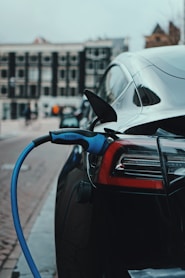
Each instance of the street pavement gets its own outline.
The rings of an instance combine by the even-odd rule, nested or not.
[[[55,277],[56,273],[54,239],[54,216],[55,194],[58,174],[69,153],[70,149],[68,146],[63,146],[47,143],[48,145],[44,144],[29,154],[22,166],[18,183],[18,201],[20,217],[24,235],[27,240],[37,266],[42,275],[40,276],[50,278]],[[11,213],[10,196],[10,184],[13,167],[21,151],[34,139],[47,134],[52,130],[57,130],[59,125],[59,118],[44,118],[32,121],[30,125],[26,126],[23,119],[17,120],[6,120],[0,122],[0,278],[11,278],[24,277],[28,278],[32,277],[26,263],[16,236]]]

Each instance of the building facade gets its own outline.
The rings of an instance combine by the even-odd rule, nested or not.
[[[176,27],[170,20],[168,28],[168,32],[165,32],[161,27],[159,24],[157,24],[153,31],[151,35],[147,36],[145,36],[145,48],[149,48],[154,47],[171,45],[175,45],[179,44],[180,40],[180,28]]]
[[[65,106],[70,105],[79,106],[83,92],[85,88],[95,91],[98,83],[111,59],[123,51],[128,51],[128,39],[108,39],[104,40],[88,41],[84,43],[57,44],[53,44],[41,39],[37,39],[31,44],[0,44],[0,111],[2,119],[16,119],[22,116],[26,105],[29,102],[33,111],[41,115],[50,115],[52,106],[56,105]]]

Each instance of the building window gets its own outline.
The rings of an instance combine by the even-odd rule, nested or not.
[[[4,55],[0,57],[0,61],[3,63],[8,63],[8,56],[6,55]]]
[[[24,70],[23,69],[19,69],[17,72],[18,78],[24,78],[25,74],[24,75]]]
[[[2,86],[1,90],[1,94],[4,95],[8,94],[7,93],[7,87],[3,86]]]
[[[42,57],[42,62],[45,63],[51,63],[51,56],[47,55],[46,55]]]
[[[65,64],[66,62],[66,56],[62,55],[61,57],[60,55],[58,59],[60,64]]]
[[[31,98],[35,98],[37,94],[37,89],[36,85],[31,85],[30,88],[30,96]]]
[[[52,79],[52,73],[51,68],[42,68],[42,81],[51,81]]]
[[[91,54],[92,52],[91,48],[87,49],[87,54]]]
[[[76,64],[78,59],[77,60],[77,56],[75,55],[73,55],[70,57],[71,63]]]
[[[24,85],[19,85],[18,89],[19,87],[19,95],[20,97],[24,97],[25,93],[24,95]]]
[[[72,69],[71,72],[71,79],[74,79],[72,80],[76,79],[77,75],[76,73],[77,73],[75,69]]]
[[[87,62],[87,69],[88,69],[92,70],[93,68],[93,62],[89,62],[91,61]]]
[[[44,96],[49,96],[50,94],[50,88],[48,87],[43,87],[43,92]]]
[[[65,96],[65,88],[64,87],[60,87],[59,90],[59,95],[61,96]]]
[[[29,62],[32,63],[37,63],[38,61],[38,56],[34,54],[35,55],[30,55],[29,58]]]
[[[65,70],[63,69],[59,71],[59,78],[61,79],[65,79]]]
[[[3,78],[7,78],[8,76],[8,71],[6,69],[2,69],[4,70],[1,70],[1,77]]]
[[[18,63],[24,63],[25,62],[25,58],[24,55],[17,55],[16,59]]]
[[[30,81],[38,81],[38,79],[39,73],[37,68],[29,68],[28,74],[29,80]]]
[[[104,50],[103,47],[101,51],[103,55],[106,54],[105,48]]]
[[[75,96],[76,94],[76,88],[72,87],[70,91],[71,91],[71,96]]]
[[[99,62],[98,68],[101,70],[104,70],[106,66],[105,67],[105,62],[101,61],[103,62]]]
[[[95,49],[94,51],[94,55],[97,56],[99,56],[99,49]]]
[[[94,77],[93,79],[94,75],[86,75],[85,82],[85,86],[91,88],[95,89],[94,88]]]

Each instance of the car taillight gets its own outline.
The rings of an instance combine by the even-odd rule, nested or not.
[[[159,156],[157,147],[155,139],[151,139],[149,142],[141,140],[133,140],[117,140],[111,144],[106,152],[102,161],[101,168],[99,172],[98,179],[98,183],[108,185],[125,187],[129,188],[133,188],[154,189],[163,190],[163,183]]]
[[[168,193],[171,184],[179,180],[179,175],[185,175],[185,149],[182,151],[182,142],[178,141],[178,144],[176,139],[160,139],[155,137],[133,138],[118,140],[112,143],[107,150],[102,160],[97,178],[97,184],[110,186],[133,190],[142,189],[153,192],[164,193]],[[184,147],[185,145],[185,141],[183,141]],[[179,149],[177,149],[177,145],[179,145]]]

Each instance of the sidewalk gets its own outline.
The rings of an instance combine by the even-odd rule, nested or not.
[[[46,118],[39,118],[35,120],[32,120],[30,124],[27,127],[25,124],[25,120],[23,119],[11,120],[9,119],[5,120],[1,120],[0,125],[0,140],[15,136],[23,135],[29,133],[33,133],[33,135],[38,134],[43,135],[48,134],[48,130],[57,130],[59,127],[59,118],[57,117],[50,117]]]
[[[23,190],[19,199],[24,203],[28,202],[28,206],[27,210],[23,212],[21,219],[28,216],[28,213],[30,213],[29,221],[24,230],[24,236],[29,242],[28,246],[33,254],[33,258],[40,272],[42,277],[53,278],[56,271],[55,260],[54,237],[54,226],[50,223],[54,223],[54,212],[56,184],[56,178],[62,162],[61,159],[61,153],[65,161],[66,150],[61,145],[59,149],[56,145],[50,144],[47,148],[47,152],[43,149],[42,155],[44,152],[45,155],[41,161],[45,158],[44,165],[40,163],[29,160],[30,169],[37,169],[36,177],[29,176],[30,170],[25,172],[27,183],[23,188],[20,184],[19,191]],[[41,118],[43,119],[34,120],[29,126],[25,126],[24,119],[14,120],[9,120],[1,121],[0,131],[1,171],[1,191],[0,195],[1,203],[1,217],[2,217],[0,233],[0,264],[0,278],[29,278],[33,277],[22,254],[19,242],[14,246],[15,238],[15,231],[8,228],[11,224],[12,218],[9,211],[9,187],[11,174],[10,170],[3,170],[2,165],[7,161],[12,160],[12,152],[8,150],[10,145],[15,150],[16,156],[19,142],[28,140],[27,137],[33,139],[46,135],[52,130],[57,130],[59,125],[59,118]],[[35,211],[31,214],[31,201],[35,193],[40,200],[38,206],[34,205]],[[55,146],[57,147],[55,150],[54,158],[51,158],[50,154]],[[32,179],[35,180],[35,186],[29,186],[32,181]],[[48,156],[53,163],[46,160]],[[45,174],[40,173],[45,168]],[[9,233],[7,242],[7,232]],[[36,167],[37,163],[40,168]],[[38,149],[42,151],[42,147]],[[48,166],[52,164],[52,167]],[[37,193],[39,187],[39,192]]]

